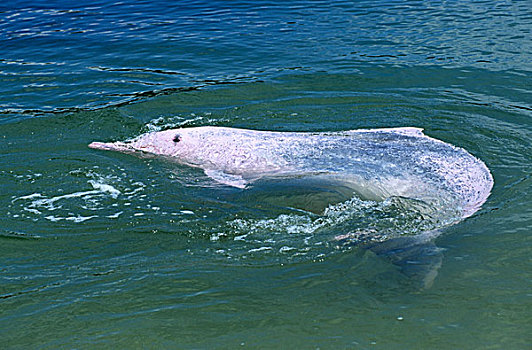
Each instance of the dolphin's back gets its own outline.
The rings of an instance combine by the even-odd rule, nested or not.
[[[281,172],[300,174],[327,174],[345,182],[350,182],[361,191],[372,192],[378,197],[397,196],[411,197],[432,201],[452,200],[460,206],[464,217],[475,212],[486,201],[493,185],[492,176],[484,163],[463,149],[424,135],[419,128],[397,128],[393,129],[359,130],[333,133],[288,133],[258,132],[254,133],[255,144],[262,145],[256,149],[269,149],[267,158],[278,165]]]

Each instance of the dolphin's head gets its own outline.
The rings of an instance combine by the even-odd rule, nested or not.
[[[151,154],[171,157],[184,158],[193,149],[197,147],[197,140],[180,129],[156,132],[152,132],[141,135],[129,141],[120,141],[107,143],[99,142],[93,142],[88,146],[95,149],[123,152],[130,153],[142,152]]]

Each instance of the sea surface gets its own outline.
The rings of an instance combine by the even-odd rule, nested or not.
[[[532,345],[531,260],[532,200],[532,8],[529,1],[94,1],[7,1],[0,4],[0,349],[190,349],[219,348],[388,349],[530,349]],[[435,228],[422,210],[408,209],[398,201],[376,202],[355,197],[341,189],[297,181],[261,183],[242,190],[214,183],[200,170],[162,160],[88,149],[89,142],[124,140],[149,131],[208,125],[279,131],[330,132],[363,128],[420,127],[430,136],[465,149],[486,163],[494,178],[493,192],[479,212],[460,222],[438,226],[429,251],[414,251],[407,263],[396,261],[394,252],[356,240],[359,235],[384,237],[389,232],[413,238]],[[430,283],[419,285],[419,277],[409,273],[408,262],[433,275]],[[347,243],[337,237],[351,236]]]

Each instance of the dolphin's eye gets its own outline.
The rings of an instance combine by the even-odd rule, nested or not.
[[[175,135],[174,139],[173,137],[173,142],[174,142],[176,143],[181,141],[181,139],[180,135]]]

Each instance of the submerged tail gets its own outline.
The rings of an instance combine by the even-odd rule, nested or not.
[[[411,280],[415,287],[423,290],[431,288],[438,274],[438,270],[442,266],[444,249],[436,246],[433,240],[429,238],[420,240],[420,236],[404,236],[391,239],[368,247],[372,251],[376,254],[390,260],[394,265],[398,266],[401,272]],[[432,237],[438,234],[438,230],[428,233]]]

